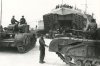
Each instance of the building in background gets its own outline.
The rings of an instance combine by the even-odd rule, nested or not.
[[[37,30],[44,30],[44,24],[43,20],[39,20],[41,21],[38,21],[37,28]]]

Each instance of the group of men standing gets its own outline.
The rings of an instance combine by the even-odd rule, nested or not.
[[[19,21],[16,20],[14,15],[13,17],[12,15],[11,24],[14,24],[19,23]],[[20,24],[26,24],[26,20],[23,15],[21,19],[20,18]]]

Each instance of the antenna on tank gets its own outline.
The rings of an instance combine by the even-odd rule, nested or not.
[[[85,8],[85,15],[87,12],[87,0],[84,1],[86,1]]]
[[[0,25],[1,27],[2,19],[2,0],[1,1],[1,10],[0,21]]]

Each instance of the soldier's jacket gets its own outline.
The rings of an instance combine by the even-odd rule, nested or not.
[[[25,18],[21,18],[20,20],[20,24],[25,24],[26,22]]]
[[[18,22],[16,19],[12,18],[11,21],[12,24],[15,24],[15,22]]]
[[[45,42],[44,39],[40,38],[39,40],[40,46],[39,50],[40,48],[40,50],[45,48],[46,44],[45,46]]]
[[[90,23],[88,26],[87,31],[95,31],[97,28],[97,24],[95,23]]]

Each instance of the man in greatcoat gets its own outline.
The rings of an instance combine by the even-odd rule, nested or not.
[[[45,55],[45,47],[49,47],[45,44],[45,42],[42,34],[39,40],[40,45],[39,49],[40,51],[40,59],[39,63],[45,63],[44,59]]]

